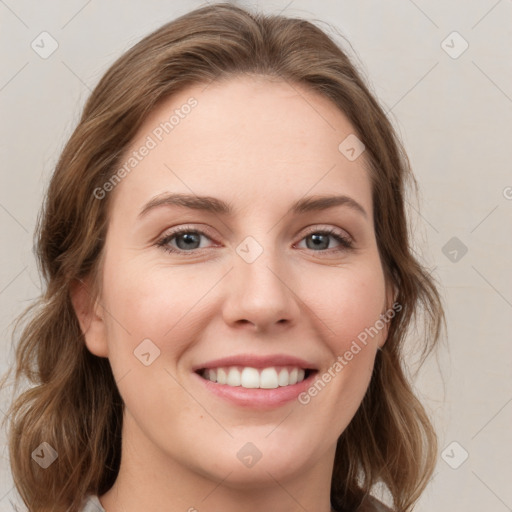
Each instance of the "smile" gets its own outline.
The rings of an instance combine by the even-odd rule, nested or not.
[[[240,366],[233,366],[229,367],[220,367],[203,369],[198,372],[200,376],[211,382],[226,385],[232,387],[242,387],[248,389],[274,389],[294,385],[301,382],[309,376],[310,370],[295,366],[274,366],[263,368],[255,368],[248,366],[244,367]]]
[[[280,407],[297,399],[298,395],[310,386],[318,373],[318,363],[297,357],[290,354],[246,354],[233,355],[212,360],[200,362],[192,367],[192,374],[197,380],[203,390],[221,400],[237,407],[243,407],[264,411]]]

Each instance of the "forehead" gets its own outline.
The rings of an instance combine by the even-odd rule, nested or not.
[[[327,98],[301,85],[280,80],[257,76],[243,76],[189,87],[161,102],[146,119],[120,162],[130,171],[113,192],[124,197],[123,202],[134,205],[159,193],[170,191],[223,197],[230,203],[234,193],[241,203],[267,205],[271,201],[293,202],[300,196],[333,193],[337,192],[354,196],[371,212],[371,190],[363,155],[352,162],[339,149],[340,143],[354,134],[354,128],[344,114]]]

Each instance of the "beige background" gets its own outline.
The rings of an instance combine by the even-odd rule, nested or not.
[[[440,281],[448,315],[448,342],[420,373],[416,384],[438,428],[441,442],[440,457],[435,476],[416,511],[512,511],[512,274],[510,270],[512,251],[512,147],[510,129],[512,122],[512,4],[511,0],[440,1],[413,0],[365,1],[264,0],[241,3],[271,12],[327,21],[349,40],[354,50],[340,39],[347,51],[354,52],[373,89],[390,114],[406,145],[421,189],[420,204],[412,203],[414,233],[418,252]],[[39,292],[40,284],[31,250],[32,236],[43,191],[57,158],[75,124],[86,96],[116,57],[153,29],[203,3],[194,1],[54,0],[42,3],[25,0],[0,0],[0,104],[1,114],[0,151],[1,173],[0,201],[1,243],[0,266],[0,347],[2,351],[0,372],[12,362],[10,330],[13,319]],[[1,437],[0,510],[12,510],[9,501],[16,499],[9,474],[5,438]],[[30,46],[42,31],[46,31],[59,43],[56,51],[44,60]],[[4,411],[9,393],[2,394],[0,408]],[[460,464],[466,451],[468,459]]]

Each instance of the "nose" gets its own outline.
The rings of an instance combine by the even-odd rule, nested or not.
[[[237,254],[234,255],[234,265],[225,282],[226,298],[223,304],[223,314],[225,322],[232,327],[239,328],[245,327],[260,332],[269,332],[273,329],[281,329],[285,326],[295,325],[300,314],[300,301],[298,297],[299,290],[294,289],[293,280],[290,269],[286,265],[282,254],[278,255],[275,251],[265,249],[255,261],[250,262]]]

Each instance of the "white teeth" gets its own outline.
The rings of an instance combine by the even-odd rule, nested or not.
[[[226,372],[224,368],[218,368],[217,371],[217,379],[216,379],[219,384],[226,384],[227,382],[227,376]]]
[[[273,389],[295,384],[304,380],[305,376],[305,369],[294,367],[270,367],[259,370],[251,367],[234,367],[221,367],[214,369],[205,369],[202,375],[205,379],[221,384],[225,384],[229,386],[235,387],[239,386],[250,389],[258,388],[267,389]]]
[[[236,387],[241,385],[241,377],[240,372],[235,368],[233,367],[229,369],[229,370],[226,384],[230,386]]]
[[[279,373],[278,378],[278,382],[279,386],[284,386],[289,385],[289,373],[287,369],[285,368],[283,368]]]
[[[275,368],[266,368],[262,370],[260,377],[260,387],[266,389],[273,389],[278,387],[278,378],[277,373]]]
[[[241,386],[245,388],[260,388],[260,380],[258,370],[254,368],[247,367],[242,370],[241,376]]]

